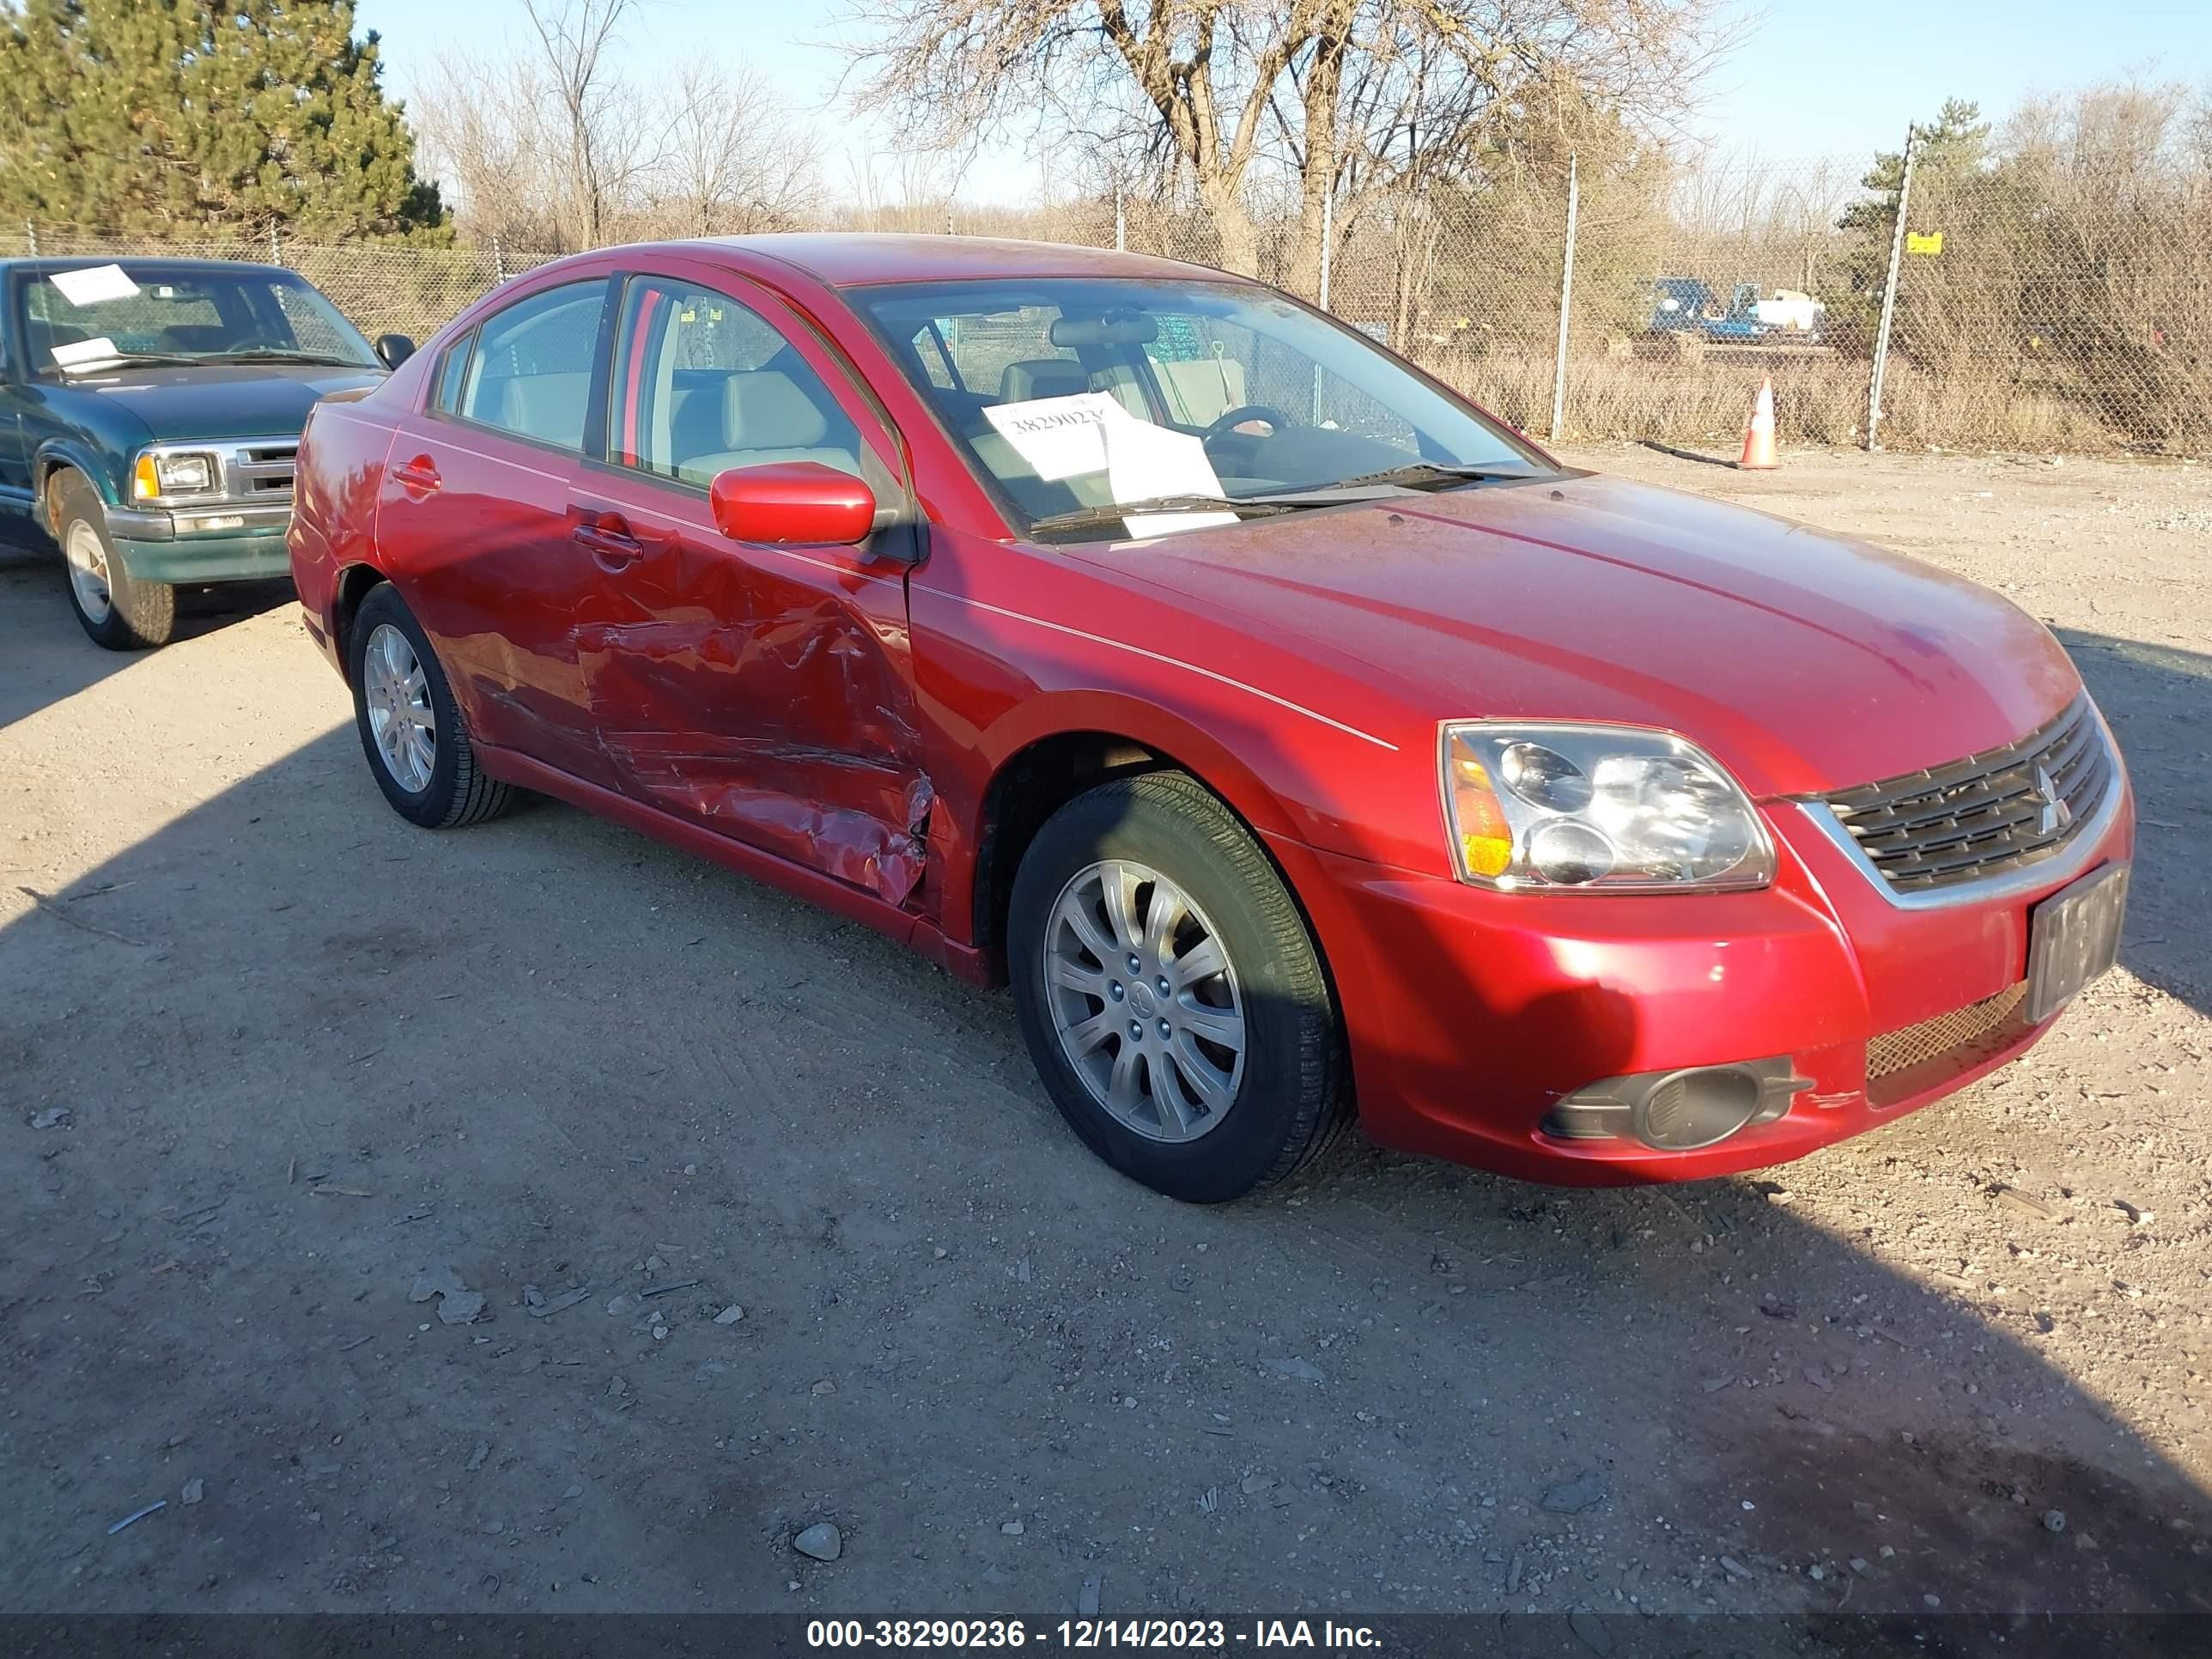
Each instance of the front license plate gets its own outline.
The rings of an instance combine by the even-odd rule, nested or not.
[[[2130,872],[2126,865],[2114,865],[2094,872],[2035,906],[2031,912],[2026,1018],[2036,1025],[2051,1017],[2117,962]]]

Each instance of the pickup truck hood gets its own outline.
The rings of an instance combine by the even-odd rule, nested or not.
[[[323,366],[258,364],[125,368],[72,379],[57,398],[88,398],[128,412],[159,442],[296,434],[302,428],[308,410],[319,398],[345,390],[374,386],[386,377],[382,369],[355,369]]]
[[[1668,727],[1706,746],[1759,796],[1808,793],[1883,779],[2012,741],[2055,714],[2080,689],[2073,665],[2045,629],[1994,592],[1899,556],[1740,507],[1616,479],[1588,475],[1407,496],[1346,509],[1243,522],[1101,554],[1127,577],[1170,589],[1212,613],[1234,613],[1279,646],[1357,676],[1423,720],[1474,717],[1583,720]]]

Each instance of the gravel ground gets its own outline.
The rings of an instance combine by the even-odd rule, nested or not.
[[[1805,456],[1753,476],[1624,450],[1576,458],[1882,540],[1998,586],[2058,629],[2122,735],[2146,817],[2124,961],[2032,1056],[1954,1100],[1765,1176],[1665,1190],[1556,1192],[1360,1148],[1322,1184],[1225,1211],[1183,1208],[1128,1184],[1079,1151],[1035,1084],[1006,1000],[966,988],[872,935],[568,809],[538,802],[483,829],[433,838],[384,808],[347,723],[347,702],[282,594],[228,591],[167,651],[122,659],[82,640],[50,552],[0,551],[0,1611],[740,1610],[930,1615],[1266,1612],[2212,1610],[2209,1086],[2212,1082],[2212,897],[2203,859],[2212,678],[2212,468],[1950,457]],[[793,1537],[817,1522],[840,1529],[834,1563],[798,1554]]]

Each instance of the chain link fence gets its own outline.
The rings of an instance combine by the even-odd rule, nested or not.
[[[1289,282],[1295,226],[1285,219],[1260,224],[1260,275],[1284,283],[1537,435],[1734,447],[1760,382],[1771,380],[1784,442],[1893,447],[2203,453],[2212,447],[2212,157],[2160,149],[2118,158],[2057,144],[1990,164],[1917,148],[1911,173],[1869,189],[1864,158],[1695,169],[1559,161],[1471,190],[1449,185],[1343,207],[1321,283]],[[502,247],[128,240],[43,226],[0,227],[0,252],[90,257],[162,253],[277,261],[307,275],[366,331],[427,336],[496,283],[555,256]],[[1034,208],[970,209],[939,204],[835,214],[822,228],[1023,236],[1215,263],[1219,242],[1204,214],[1169,202],[1108,196]]]

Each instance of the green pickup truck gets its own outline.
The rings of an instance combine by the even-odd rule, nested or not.
[[[203,259],[75,258],[0,261],[0,515],[22,514],[52,536],[62,550],[70,605],[93,641],[123,651],[166,643],[174,627],[177,587],[284,577],[295,452],[308,409],[320,398],[372,386],[413,349],[403,336],[386,335],[374,347],[311,283],[280,267]]]

